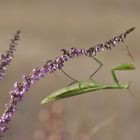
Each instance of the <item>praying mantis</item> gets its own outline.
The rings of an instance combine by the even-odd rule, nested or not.
[[[108,84],[100,83],[94,80],[93,80],[89,82],[82,81],[78,81],[72,85],[71,85],[67,87],[65,87],[56,91],[49,95],[44,99],[41,102],[41,104],[43,104],[56,100],[65,98],[79,95],[86,93],[93,92],[98,90],[111,89],[129,89],[130,83],[131,82],[129,82],[125,84],[120,83],[116,76],[115,71],[127,70],[131,70],[135,69],[135,66],[133,64],[129,63],[127,64],[121,64],[116,66],[111,69],[111,73],[112,77],[114,83],[112,84]]]

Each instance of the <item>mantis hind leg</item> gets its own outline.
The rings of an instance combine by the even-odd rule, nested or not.
[[[62,68],[60,69],[64,74],[64,76],[65,74],[68,78],[72,80],[72,82],[67,86],[69,86],[77,82],[77,80],[68,75]]]
[[[92,57],[99,65],[100,66],[96,69],[92,75],[90,75],[89,79],[94,80],[92,78],[100,69],[103,65],[103,63],[93,56]]]
[[[100,69],[103,65],[103,63],[93,56],[91,57],[97,62],[99,66],[94,72],[92,75],[90,75],[89,79],[94,80],[92,78]],[[60,70],[70,79],[73,81],[67,86],[69,86],[77,82],[77,80],[68,75],[62,68]]]

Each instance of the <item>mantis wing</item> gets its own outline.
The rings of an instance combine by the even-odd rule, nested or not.
[[[109,85],[98,83],[95,81],[89,82],[79,81],[75,83],[75,84],[68,87],[65,87],[56,91],[49,95],[43,100],[42,100],[41,104],[43,104],[51,101],[65,98],[78,95],[86,93],[93,92],[98,90],[109,89],[128,89],[129,85],[129,82],[128,84],[124,84],[123,86],[123,84],[117,85],[118,84]]]

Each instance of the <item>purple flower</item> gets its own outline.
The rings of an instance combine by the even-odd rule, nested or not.
[[[5,110],[3,114],[0,118],[0,136],[4,136],[3,135],[6,131],[8,128],[7,129],[7,124],[11,121],[12,117],[17,109],[18,102],[19,103],[20,103],[25,93],[30,89],[31,85],[32,85],[42,78],[45,77],[46,74],[51,73],[62,68],[64,66],[64,62],[69,60],[67,59],[79,56],[78,53],[79,50],[79,54],[81,54],[81,50],[80,52],[79,49],[75,49],[76,55],[75,55],[73,51],[70,52],[72,57],[68,57],[67,55],[62,55],[53,60],[50,60],[45,63],[42,67],[33,69],[31,74],[27,75],[24,75],[21,81],[19,82],[15,82],[14,87],[13,85],[13,90],[12,90],[9,92],[10,96],[10,101],[5,106]]]
[[[10,40],[10,44],[9,45],[10,47],[8,51],[6,51],[6,54],[2,54],[0,58],[0,79],[1,81],[4,75],[6,70],[6,66],[10,64],[11,61],[15,50],[16,50],[15,47],[17,45],[17,41],[19,40],[20,31],[17,31],[13,39]]]

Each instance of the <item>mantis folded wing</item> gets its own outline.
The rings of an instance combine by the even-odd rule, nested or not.
[[[49,95],[43,100],[42,100],[41,104],[48,103],[48,102],[56,100],[65,98],[78,95],[86,93],[95,91],[99,90],[108,89],[128,89],[130,84],[131,83],[123,84],[119,83],[119,82],[115,74],[115,70],[131,70],[135,69],[135,66],[132,64],[122,64],[120,65],[119,65],[111,69],[113,70],[111,70],[113,81],[115,82],[111,85],[107,84],[99,83],[93,80],[94,81],[88,82],[82,81],[78,81],[74,84],[70,86],[66,87],[63,88],[56,91]]]

